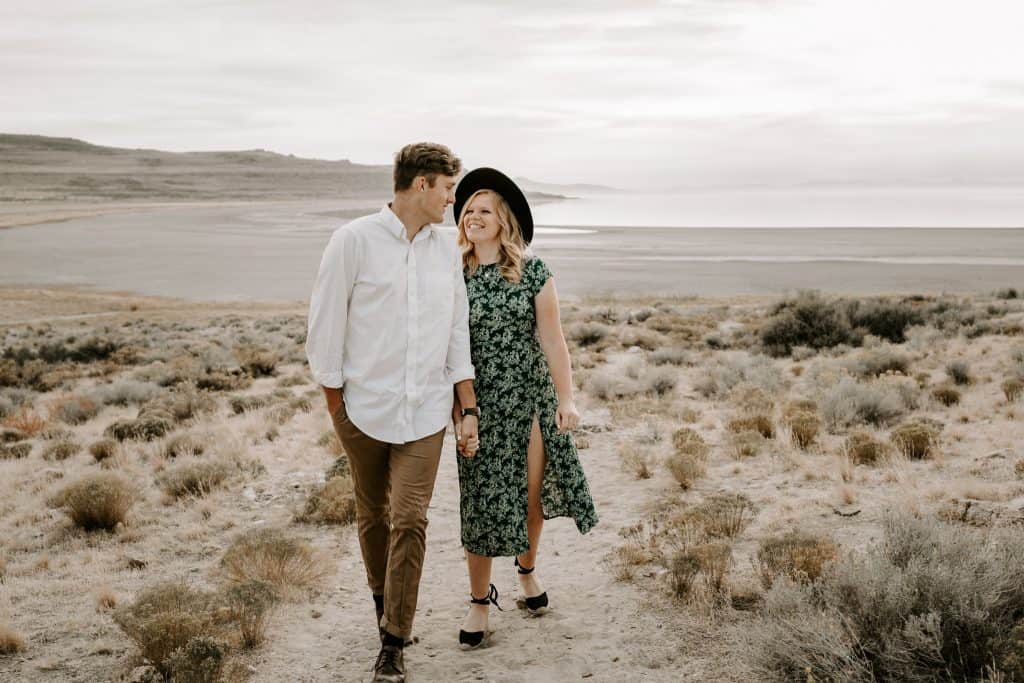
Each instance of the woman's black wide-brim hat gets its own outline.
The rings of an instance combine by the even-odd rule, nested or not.
[[[532,241],[534,226],[532,214],[527,200],[524,194],[511,178],[493,168],[481,167],[471,171],[462,178],[455,191],[454,215],[457,222],[467,200],[476,192],[480,190],[491,190],[502,196],[510,208],[520,226],[524,242],[528,244]]]

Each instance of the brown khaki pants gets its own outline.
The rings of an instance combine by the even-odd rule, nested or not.
[[[369,586],[374,595],[384,595],[384,614],[380,626],[396,637],[410,638],[424,559],[428,505],[432,497],[445,429],[413,442],[394,444],[379,441],[363,433],[348,419],[343,402],[331,417],[349,460],[355,494],[359,540]]]

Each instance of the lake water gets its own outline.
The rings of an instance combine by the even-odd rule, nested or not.
[[[840,292],[980,292],[1007,286],[1024,287],[1024,230],[962,225],[1008,226],[1024,225],[1021,194],[995,190],[956,194],[930,190],[910,193],[800,192],[687,193],[671,195],[610,195],[537,205],[535,251],[551,264],[560,292],[567,295],[642,294],[774,294],[806,288]],[[328,234],[352,216],[375,210],[376,201],[357,207],[349,200],[220,207],[195,207],[110,215],[0,231],[0,284],[63,284],[198,299],[245,299],[306,300]],[[936,228],[882,227],[889,225],[924,225],[926,215]]]

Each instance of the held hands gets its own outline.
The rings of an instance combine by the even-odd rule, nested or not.
[[[559,403],[556,412],[556,426],[559,432],[571,431],[578,427],[580,418],[578,411],[574,402],[570,401],[566,403]]]
[[[457,451],[463,456],[469,458],[474,457],[479,449],[478,418],[474,415],[468,415],[462,417],[460,422],[456,422]]]

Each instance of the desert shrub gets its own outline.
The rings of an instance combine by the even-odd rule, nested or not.
[[[0,656],[12,655],[24,651],[26,647],[25,639],[19,633],[9,626],[0,621]]]
[[[861,553],[846,553],[829,566],[813,586],[779,579],[768,593],[762,615],[745,629],[751,662],[762,676],[792,680],[868,680],[891,681],[982,680],[991,665],[1013,664],[1014,629],[1024,608],[1024,544],[1019,533],[1001,529],[983,532],[906,515],[890,517],[884,522],[885,541]]]
[[[646,393],[650,393],[660,397],[667,395],[675,388],[678,381],[678,373],[670,368],[658,368],[646,372],[643,377],[642,384]]]
[[[151,414],[137,419],[122,419],[110,424],[104,431],[104,436],[116,439],[117,441],[136,440],[151,441],[163,437],[174,428],[173,421],[165,416]]]
[[[817,292],[801,292],[798,296],[783,301],[776,305],[771,316],[760,329],[761,343],[769,354],[775,356],[785,356],[790,354],[794,346],[802,346],[814,349],[830,348],[851,341],[852,331],[840,301],[827,301]]]
[[[26,435],[22,432],[15,429],[3,427],[4,428],[0,428],[0,443],[9,443],[19,441],[25,439]]]
[[[282,426],[288,423],[296,414],[296,409],[290,405],[286,404],[280,404],[271,407],[266,412],[266,418],[267,422],[274,426]]]
[[[952,387],[945,386],[947,387],[937,387],[932,390],[932,395],[934,399],[943,405],[948,407],[958,404],[961,399],[961,395],[959,391]]]
[[[851,433],[844,442],[843,449],[843,454],[856,464],[863,464],[870,465],[879,462],[888,453],[888,447],[886,443],[874,437],[870,432],[857,431]]]
[[[763,356],[753,356],[738,352],[729,352],[715,365],[704,371],[694,384],[694,389],[706,398],[722,399],[728,397],[731,391],[741,384],[745,384],[759,387],[770,394],[776,394],[786,386],[786,381],[782,372],[771,359]]]
[[[162,449],[162,453],[165,458],[171,459],[186,455],[197,456],[205,453],[207,447],[205,439],[199,435],[191,433],[181,433],[173,436],[167,440]]]
[[[216,409],[217,404],[216,399],[207,392],[200,390],[189,384],[183,384],[171,391],[164,393],[143,405],[138,415],[140,419],[148,415],[163,417],[169,416],[173,421],[180,422],[192,419],[202,414],[210,413]]]
[[[90,393],[90,397],[96,402],[103,405],[117,405],[122,406],[143,404],[159,395],[162,390],[159,385],[152,382],[146,382],[130,379],[126,379],[109,384],[98,386]]]
[[[1009,378],[1002,383],[1001,387],[1005,397],[1008,402],[1016,401],[1024,392],[1024,380],[1017,378]]]
[[[4,418],[12,414],[15,409],[15,405],[13,401],[4,395],[0,395],[0,419]]]
[[[239,627],[242,643],[249,648],[258,647],[265,639],[267,622],[271,612],[278,599],[272,585],[264,581],[254,580],[230,585],[225,591],[226,602],[231,612],[233,620]]]
[[[860,351],[846,364],[851,373],[861,378],[873,378],[887,373],[908,375],[910,363],[909,357],[887,347],[879,347]]]
[[[232,543],[221,560],[221,567],[228,579],[238,583],[254,580],[264,581],[274,586],[277,591],[308,588],[317,584],[326,574],[325,566],[306,541],[289,536],[283,530],[270,528],[259,528],[239,535]]]
[[[212,370],[200,375],[195,378],[195,385],[197,389],[211,391],[225,391],[238,390],[246,388],[252,383],[251,377],[241,372],[228,372],[221,370]]]
[[[602,323],[592,322],[579,322],[569,326],[567,333],[568,339],[575,342],[583,347],[594,345],[606,338],[610,332],[610,328]]]
[[[268,405],[268,397],[264,396],[233,396],[228,399],[229,406],[234,414],[241,414],[259,409]]]
[[[766,442],[765,437],[759,432],[755,430],[745,430],[743,431],[730,433],[727,438],[728,451],[733,458],[738,460],[755,457],[759,455]]]
[[[108,359],[120,346],[117,342],[97,337],[90,337],[80,340],[70,337],[62,341],[42,344],[38,347],[36,355],[41,360],[51,364],[64,362],[91,363]]]
[[[851,325],[855,328],[862,328],[872,335],[896,343],[904,343],[907,328],[924,323],[924,313],[911,303],[880,300],[855,300],[848,303],[847,312]]]
[[[701,562],[690,549],[683,549],[675,552],[668,561],[668,568],[670,585],[674,594],[678,598],[685,598],[691,594],[694,581],[701,569]]]
[[[672,439],[673,445],[677,453],[692,455],[702,460],[707,458],[708,451],[708,447],[701,435],[691,428],[684,427],[674,431]]]
[[[81,444],[75,441],[68,439],[58,439],[50,442],[45,445],[40,453],[45,460],[60,461],[65,460],[79,453],[83,448]]]
[[[717,493],[710,496],[703,502],[687,511],[691,518],[699,523],[707,535],[714,538],[733,538],[740,534],[752,520],[754,509],[752,502],[744,494],[726,493]]]
[[[198,636],[191,639],[183,646],[171,653],[167,660],[167,665],[174,683],[214,683],[219,680],[220,674],[223,667],[226,650],[225,644],[213,638],[202,636]]]
[[[904,414],[905,404],[897,389],[884,383],[862,384],[851,378],[845,378],[826,391],[821,401],[820,412],[826,424],[834,431],[839,428],[865,424],[879,426],[888,424]]]
[[[689,356],[685,350],[679,347],[664,347],[655,350],[648,355],[648,361],[652,364],[657,366],[668,365],[681,366],[690,364]]]
[[[972,377],[970,371],[969,364],[964,361],[952,361],[946,365],[946,372],[956,385],[969,385],[972,381]]]
[[[773,438],[775,433],[774,426],[770,415],[764,414],[746,414],[734,417],[727,422],[726,427],[729,431],[736,433],[751,431],[755,431],[765,438]]]
[[[111,458],[117,454],[118,444],[116,440],[108,438],[104,438],[93,443],[89,446],[88,451],[97,462],[102,462]]]
[[[640,386],[634,381],[629,378],[602,372],[596,372],[588,379],[587,388],[589,393],[602,400],[620,399],[637,395],[641,392]]]
[[[309,398],[299,396],[291,399],[288,404],[292,410],[307,413],[311,411],[313,407],[313,405]]]
[[[279,378],[275,384],[279,387],[290,387],[306,385],[310,381],[305,377],[298,374],[291,374]]]
[[[806,449],[816,441],[821,427],[821,421],[815,412],[805,411],[799,411],[791,414],[787,416],[785,421],[790,431],[793,443],[800,449]]]
[[[266,377],[275,375],[277,365],[280,361],[279,355],[265,348],[257,347],[239,347],[235,352],[239,363],[244,371],[252,377]]]
[[[679,484],[684,490],[688,490],[692,488],[696,480],[704,476],[705,472],[704,464],[702,458],[691,454],[678,452],[670,455],[666,460],[666,465],[672,475]]]
[[[350,464],[347,455],[342,451],[335,459],[325,472],[325,479],[328,480],[335,477],[350,477]]]
[[[195,639],[214,637],[219,633],[214,613],[219,606],[214,595],[178,581],[170,581],[154,585],[140,592],[133,603],[118,608],[113,615],[114,621],[139,648],[143,657],[149,660],[164,676],[169,677],[174,673],[171,664],[172,655]],[[181,662],[180,656],[175,660]]]
[[[31,453],[32,445],[28,442],[16,442],[14,443],[0,443],[0,460],[17,459],[21,459],[26,457]]]
[[[647,454],[645,450],[633,444],[627,444],[619,447],[619,454],[622,464],[623,469],[631,474],[636,479],[647,479],[651,477],[651,473]]]
[[[785,574],[795,581],[816,581],[821,574],[826,562],[834,560],[839,549],[831,539],[803,532],[793,531],[783,535],[764,538],[759,544],[757,555],[757,564],[759,576],[763,586],[769,588],[779,574]]]
[[[62,508],[76,526],[86,531],[103,530],[112,530],[120,523],[124,522],[135,499],[135,493],[129,483],[119,476],[111,473],[96,473],[86,475],[67,485],[50,499],[50,506]]]
[[[44,430],[49,425],[48,421],[37,413],[33,411],[26,405],[22,405],[15,413],[4,418],[2,426],[17,430],[27,437],[31,438]]]
[[[174,498],[180,498],[188,496],[202,497],[208,494],[228,481],[235,469],[231,464],[223,460],[191,460],[173,465],[159,475],[156,482],[166,494]]]
[[[101,408],[101,404],[87,396],[70,396],[62,399],[53,405],[50,412],[51,417],[68,424],[76,425],[81,424],[96,416]]]
[[[930,424],[923,421],[912,421],[900,425],[891,432],[890,438],[898,450],[908,459],[923,459],[932,455],[938,442],[938,430]]]
[[[347,476],[339,476],[329,479],[322,485],[315,488],[308,496],[303,512],[297,516],[298,521],[331,524],[349,524],[355,521],[356,515],[356,505],[352,480]]]
[[[1020,294],[1016,288],[1009,287],[997,290],[994,293],[995,298],[1007,300],[1017,299]]]
[[[770,413],[774,410],[775,401],[767,391],[761,387],[745,383],[735,385],[730,394],[729,399],[740,411],[754,413]]]
[[[695,546],[692,551],[698,561],[705,584],[712,594],[716,596],[721,594],[731,561],[732,555],[732,548],[729,543],[722,541],[712,541]]]

